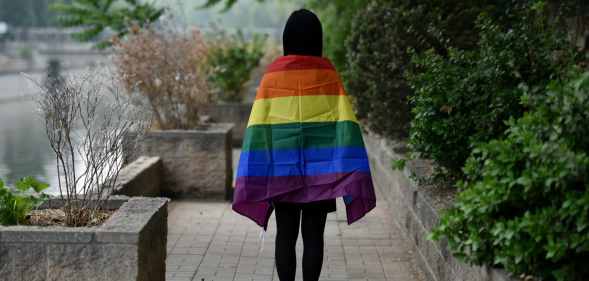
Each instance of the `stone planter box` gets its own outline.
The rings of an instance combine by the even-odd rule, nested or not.
[[[165,281],[165,268],[167,233],[167,205],[168,199],[135,197],[130,199],[109,201],[108,207],[120,207],[102,226],[73,228],[69,227],[12,226],[8,227],[0,226],[0,280],[21,281],[129,281]],[[43,207],[57,207],[64,201],[52,200]]]
[[[365,134],[364,138],[370,159],[370,164],[374,182],[387,203],[395,220],[391,222],[396,224],[413,244],[421,270],[425,273],[427,281],[512,281],[519,280],[509,276],[505,271],[486,266],[471,266],[461,262],[452,256],[445,241],[436,242],[428,240],[427,237],[433,228],[439,223],[440,211],[448,207],[453,201],[455,197],[455,189],[448,189],[436,188],[419,183],[413,179],[427,177],[432,171],[432,167],[428,161],[420,160],[410,160],[403,171],[396,171],[392,169],[392,160],[405,159],[405,144],[390,142],[374,134]]]
[[[208,106],[203,112],[204,115],[208,115],[211,119],[212,122],[234,123],[232,142],[233,147],[241,147],[252,107],[253,103],[222,103],[220,104],[213,104]]]
[[[231,145],[233,124],[223,123],[213,123],[207,129],[154,131],[148,132],[139,143],[137,150],[125,152],[125,162],[129,163],[142,156],[159,157],[163,165],[163,175],[160,190],[163,196],[173,198],[186,198],[215,199],[232,198],[232,189],[231,185],[233,173],[232,166],[232,149]]]
[[[131,163],[123,167],[118,176],[117,181],[111,193],[115,195],[136,196],[160,196],[161,192],[161,188],[163,164],[159,157],[151,157],[141,156]]]

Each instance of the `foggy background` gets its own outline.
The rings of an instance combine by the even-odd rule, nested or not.
[[[40,82],[46,77],[48,66],[52,60],[59,61],[60,71],[67,73],[76,72],[98,63],[108,63],[109,50],[94,49],[94,42],[81,43],[70,38],[73,30],[63,29],[57,23],[56,14],[48,8],[58,0],[0,0],[0,178],[9,184],[24,176],[34,176],[49,183],[53,188],[56,184],[55,157],[49,146],[46,135],[43,121],[37,112],[37,106],[32,97],[37,91],[20,73],[26,73]],[[208,9],[199,8],[207,1],[201,0],[160,0],[151,2],[168,9],[164,16],[164,20],[172,22],[184,28],[197,27],[204,32],[209,32],[211,23],[229,32],[234,32],[240,28],[245,34],[258,33],[267,34],[276,44],[280,44],[282,28],[289,14],[295,9],[302,7],[303,0],[271,0],[263,3],[253,0],[240,0],[229,11],[221,12],[224,4]],[[63,0],[59,2],[71,2],[71,0]]]

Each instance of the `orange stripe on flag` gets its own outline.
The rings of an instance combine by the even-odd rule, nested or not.
[[[345,89],[344,89],[339,76],[334,70],[322,69],[310,69],[308,70],[296,70],[272,72],[264,75],[257,92],[256,99],[266,99],[279,97],[317,95],[345,95]]]

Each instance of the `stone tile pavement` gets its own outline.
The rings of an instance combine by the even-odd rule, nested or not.
[[[213,281],[278,280],[274,265],[274,247],[275,223],[273,215],[264,240],[260,238],[261,229],[251,221],[233,212],[228,203],[199,201],[174,201],[170,204],[169,223],[167,273],[167,281]],[[408,281],[420,281],[424,279],[422,274],[417,270],[410,248],[410,243],[404,239],[392,222],[385,203],[377,201],[377,208],[360,221],[350,226],[346,224],[345,207],[338,199],[338,211],[329,215],[325,233],[326,249],[321,280]],[[298,267],[297,280],[302,280],[301,269],[302,240],[299,234],[298,249]]]

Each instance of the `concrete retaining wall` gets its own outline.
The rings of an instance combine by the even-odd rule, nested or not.
[[[43,280],[50,281],[165,281],[165,268],[167,233],[167,199],[135,197],[123,203],[113,216],[102,225],[97,227],[82,227],[78,228],[64,227],[13,226],[9,227],[0,226],[0,280],[23,281]]]
[[[250,114],[252,106],[252,103],[225,103],[223,104],[213,104],[209,106],[204,110],[203,114],[208,115],[211,119],[212,122],[232,123],[234,124],[232,140],[232,145],[235,147],[241,147],[243,140],[244,134]]]
[[[141,156],[158,157],[162,160],[163,168],[163,178],[161,186],[161,192],[162,196],[173,198],[188,198],[221,199],[230,197],[233,172],[232,167],[232,149],[231,145],[233,124],[221,123],[213,123],[209,128],[201,130],[183,130],[153,131],[149,132],[139,141],[136,150],[125,152],[125,162],[130,163]]]
[[[364,137],[370,158],[371,168],[375,185],[379,188],[389,206],[395,221],[390,223],[396,223],[404,233],[412,242],[422,270],[426,275],[428,281],[515,281],[503,271],[487,267],[470,266],[455,259],[448,250],[446,241],[434,242],[426,238],[434,226],[438,224],[440,211],[449,206],[453,200],[455,190],[451,189],[446,190],[418,183],[414,178],[425,178],[433,171],[429,161],[419,160],[410,160],[403,171],[396,171],[392,169],[393,160],[405,159],[405,144],[390,142],[376,135],[368,133]]]

